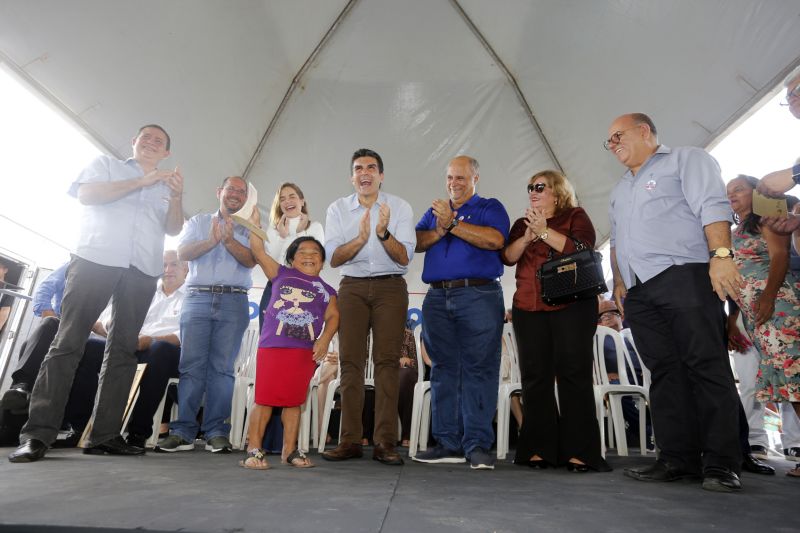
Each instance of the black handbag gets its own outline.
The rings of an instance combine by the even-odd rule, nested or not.
[[[548,261],[541,265],[537,273],[541,285],[542,299],[547,305],[556,305],[569,303],[582,299],[591,298],[608,291],[604,278],[602,266],[602,254],[586,247],[582,242],[572,238],[575,243],[577,251],[573,253],[553,258],[553,249],[549,254]]]

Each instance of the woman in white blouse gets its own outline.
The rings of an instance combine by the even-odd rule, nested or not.
[[[269,227],[267,228],[266,251],[273,259],[281,265],[285,265],[286,250],[295,239],[302,236],[311,236],[324,244],[324,233],[323,226],[319,223],[310,219],[306,202],[302,190],[294,183],[284,182],[279,187],[275,195],[271,209]],[[268,283],[262,296],[259,308],[259,328],[263,328],[263,315],[265,306],[269,303],[271,291],[271,283]]]

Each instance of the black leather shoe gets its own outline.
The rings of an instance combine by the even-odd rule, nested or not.
[[[8,456],[9,461],[13,463],[24,463],[36,461],[44,457],[48,446],[42,441],[35,439],[29,439],[29,440],[22,442],[18,448]]]
[[[0,407],[11,411],[15,414],[20,414],[20,412],[27,412],[29,404],[31,392],[31,387],[25,383],[14,383],[3,395],[2,400],[0,400]]]
[[[120,436],[115,437],[98,445],[84,449],[82,453],[87,454],[101,455],[105,454],[118,455],[142,455],[146,452],[144,448],[130,445]]]
[[[658,460],[653,465],[642,468],[630,468],[624,470],[624,475],[631,478],[642,481],[650,481],[669,482],[686,479],[690,479],[699,480],[700,475],[696,473],[682,470],[675,467],[664,461]]]
[[[768,475],[775,475],[775,469],[761,461],[752,454],[745,454],[742,463],[742,469],[745,471],[757,474]]]
[[[396,451],[394,445],[380,444],[376,444],[373,451],[373,459],[387,465],[403,465],[404,463],[403,459]]]
[[[146,445],[146,442],[149,437],[144,436],[133,433],[129,433],[127,437],[126,441],[129,446],[136,447],[144,449]]]
[[[741,490],[741,483],[737,474],[725,468],[719,467],[708,467],[704,469],[703,476],[702,489],[717,492],[731,492]]]

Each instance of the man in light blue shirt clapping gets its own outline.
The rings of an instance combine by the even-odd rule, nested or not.
[[[362,414],[364,399],[364,370],[368,356],[368,338],[370,330],[373,348],[375,391],[375,414],[373,459],[388,465],[403,465],[403,460],[395,449],[397,438],[398,369],[408,303],[407,285],[403,277],[411,260],[416,242],[412,208],[399,197],[380,191],[384,179],[383,162],[379,154],[369,149],[359,149],[351,158],[351,181],[356,193],[335,201],[328,208],[325,232],[326,238],[325,248],[332,267],[340,267],[343,277],[339,287],[341,387],[342,406],[341,437],[338,448],[322,453],[325,460],[336,461],[362,457]]]

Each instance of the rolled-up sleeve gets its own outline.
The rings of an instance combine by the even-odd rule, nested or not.
[[[712,223],[723,221],[732,222],[732,211],[727,196],[719,165],[715,159],[702,149],[697,148],[686,151],[680,161],[680,173],[682,190],[691,210],[700,220],[704,227]]]
[[[68,190],[68,194],[73,197],[77,198],[79,186],[86,183],[106,182],[111,180],[108,156],[102,155],[91,162],[77,177],[70,186]]]

